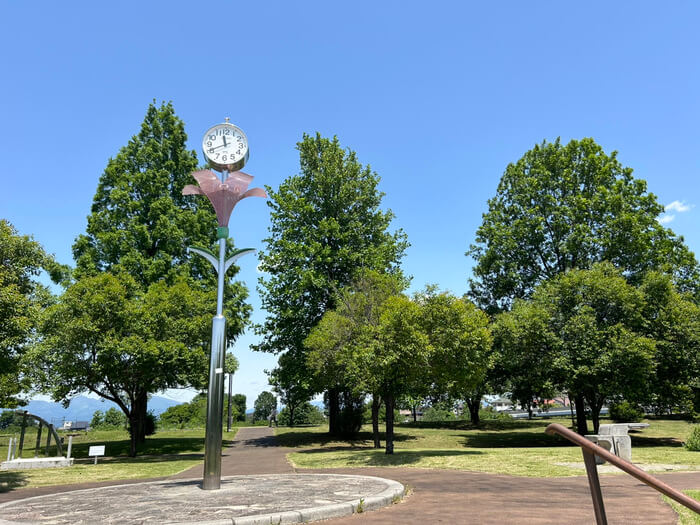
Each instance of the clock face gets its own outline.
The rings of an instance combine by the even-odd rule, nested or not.
[[[247,136],[236,126],[229,123],[224,123],[213,126],[205,134],[202,143],[203,151],[206,157],[214,168],[220,170],[235,171],[241,169],[245,164],[249,155]]]

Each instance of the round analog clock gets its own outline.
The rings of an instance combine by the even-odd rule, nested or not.
[[[202,143],[203,152],[206,158],[214,169],[220,171],[224,170],[229,171],[236,171],[241,169],[247,161],[249,156],[248,142],[246,136],[241,129],[234,125],[227,122],[211,127],[205,134]]]

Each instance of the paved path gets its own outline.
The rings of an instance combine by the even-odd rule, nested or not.
[[[330,473],[368,475],[396,480],[412,489],[413,493],[402,502],[389,507],[344,518],[327,520],[328,525],[411,524],[429,525],[435,523],[466,524],[557,524],[588,525],[595,522],[586,476],[560,478],[530,478],[436,469],[390,468],[358,468],[347,469],[299,470],[303,473]],[[657,492],[627,475],[601,475],[601,483],[609,524],[676,524],[677,516],[661,499]],[[225,450],[222,460],[222,475],[255,474],[280,474],[294,472],[285,455],[292,450],[276,446],[270,429],[266,427],[240,428],[232,447]],[[677,489],[700,488],[700,472],[658,475],[660,479]],[[48,487],[44,489],[24,489],[0,495],[0,502],[35,495],[37,491],[44,493],[115,484],[116,483],[84,484],[79,487]],[[203,468],[198,466],[169,479],[201,478]]]

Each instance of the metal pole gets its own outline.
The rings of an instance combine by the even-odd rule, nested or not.
[[[14,437],[10,437],[8,447],[8,452],[7,461],[14,459],[13,456],[12,452],[13,446]]]
[[[602,494],[594,454],[586,450],[582,449],[583,457],[589,483],[593,504],[596,521],[596,525],[607,525],[606,513],[605,512]]]
[[[229,372],[228,377],[229,381],[228,382],[228,401],[227,424],[227,432],[230,432],[232,423],[231,402],[232,404],[232,378],[233,374]]]
[[[206,490],[215,490],[220,488],[221,474],[221,466],[223,399],[223,378],[224,358],[226,342],[226,320],[223,314],[224,269],[225,265],[226,237],[221,237],[219,241],[219,254],[217,312],[212,324],[212,339],[207,407],[204,472],[202,488]]]
[[[41,445],[41,437],[43,424],[41,423],[43,422],[39,422],[39,426],[37,431],[37,435],[35,447],[35,457],[38,457]]]
[[[68,443],[67,456],[65,457],[70,458],[71,456],[72,448],[72,444],[73,436],[71,435],[69,435],[69,441]]]

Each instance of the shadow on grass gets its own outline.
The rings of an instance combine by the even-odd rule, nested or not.
[[[324,446],[330,443],[343,442],[348,444],[348,448],[370,448],[373,441],[373,433],[364,431],[359,433],[351,438],[345,438],[333,436],[327,433],[311,432],[297,432],[283,433],[275,436],[275,444],[279,446],[290,447],[299,447]],[[394,437],[394,442],[403,442],[417,439],[419,437],[399,432],[395,432]],[[380,440],[385,442],[385,432],[380,432]],[[323,450],[330,450],[326,446]]]
[[[344,458],[343,461],[348,466],[377,466],[410,465],[420,462],[423,458],[446,457],[462,456],[471,455],[479,455],[484,453],[479,451],[461,450],[397,450],[391,455],[386,455],[384,449],[366,449],[367,453]],[[301,454],[306,454],[310,455],[332,451],[350,451],[357,450],[357,448],[347,447],[331,447],[332,448],[302,450],[297,453]]]
[[[27,484],[27,479],[25,475],[21,472],[17,471],[2,471],[0,474],[0,493],[8,492],[16,489],[21,488]]]
[[[482,420],[477,426],[466,420],[440,421],[431,422],[425,421],[402,423],[399,428],[438,429],[469,430],[497,430],[526,429],[531,428],[544,429],[550,422],[544,422],[541,418],[537,420],[518,420],[512,419]]]
[[[654,437],[635,435],[630,432],[632,447],[682,447],[683,443],[681,440],[673,437]]]
[[[204,438],[184,438],[147,438],[145,443],[137,444],[137,456],[156,455],[186,454],[187,452],[196,453],[204,450]],[[98,444],[105,444],[105,454],[108,456],[128,456],[130,448],[130,440],[118,440],[114,441],[102,442],[95,441],[80,443],[73,443],[72,456],[79,459],[88,457],[89,447]],[[230,446],[232,442],[231,440],[223,440],[223,446]]]
[[[542,431],[524,432],[483,432],[466,435],[462,434],[455,436],[461,439],[462,445],[466,447],[487,448],[531,448],[561,446],[572,446],[569,442],[559,436],[550,436]]]

